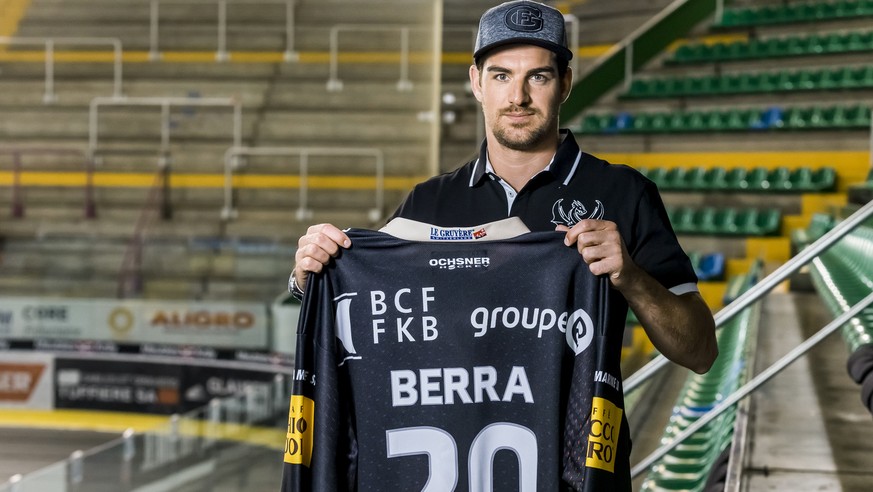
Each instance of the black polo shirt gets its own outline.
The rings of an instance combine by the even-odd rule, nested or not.
[[[697,291],[697,279],[687,256],[680,247],[655,184],[634,169],[624,165],[614,165],[581,151],[570,130],[561,130],[562,141],[548,169],[534,176],[515,196],[510,207],[506,189],[497,175],[486,170],[487,147],[484,141],[478,158],[451,172],[434,177],[416,186],[396,212],[396,216],[445,227],[465,227],[488,223],[516,215],[533,231],[551,231],[559,224],[571,226],[583,219],[596,218],[615,222],[633,261],[675,294]]]

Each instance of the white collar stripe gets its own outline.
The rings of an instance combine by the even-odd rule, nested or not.
[[[563,183],[564,186],[568,185],[568,184],[574,175],[582,156],[582,151],[580,150],[577,155],[577,157],[567,177]]]
[[[469,184],[469,187],[473,187],[476,175],[476,171],[479,163],[479,159],[477,159],[472,170],[471,177]]]

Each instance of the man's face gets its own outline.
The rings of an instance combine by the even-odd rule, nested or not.
[[[475,96],[482,106],[487,132],[493,136],[497,143],[512,150],[531,151],[555,143],[557,134],[557,123],[560,105],[568,94],[572,75],[569,70],[563,79],[559,78],[555,53],[547,49],[531,45],[512,45],[489,54],[482,65],[481,73],[474,64],[470,70],[471,85]]]

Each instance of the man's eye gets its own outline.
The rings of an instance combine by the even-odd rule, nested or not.
[[[508,80],[508,76],[505,74],[500,73],[495,76],[495,79],[500,81],[504,81]]]
[[[546,76],[542,74],[535,74],[531,76],[531,80],[538,82],[543,82],[547,80]]]

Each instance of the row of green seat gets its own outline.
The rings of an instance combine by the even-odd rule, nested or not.
[[[837,54],[873,51],[873,31],[864,32],[856,31],[843,33],[815,34],[804,36],[789,36],[781,38],[755,39],[744,41],[687,44],[680,46],[666,62],[668,65],[721,62],[726,61],[773,58],[827,54]]]
[[[812,277],[817,290],[834,315],[839,315],[870,293],[873,282],[873,227],[861,225],[820,255],[817,262],[813,262]],[[852,322],[842,326],[842,334],[851,353],[862,345],[873,344],[873,308],[868,308]],[[834,223],[832,217],[821,214],[815,214],[803,235],[792,234],[792,239],[808,242],[816,240],[830,229]]]
[[[769,170],[763,167],[748,169],[741,167],[728,169],[718,166],[708,169],[697,167],[688,169],[681,167],[668,168],[658,167],[650,169],[643,167],[637,169],[654,182],[661,191],[684,191],[701,192],[712,191],[737,192],[821,192],[834,190],[836,182],[836,170],[831,167],[824,167],[814,170],[808,167],[802,167],[792,170],[782,167]]]
[[[778,209],[747,209],[706,207],[698,208],[686,206],[668,206],[667,211],[672,227],[677,234],[729,236],[766,236],[779,234],[781,229],[782,215]]]
[[[860,105],[796,108],[771,107],[764,109],[715,109],[711,110],[641,113],[594,114],[585,116],[576,130],[581,133],[594,134],[656,133],[714,132],[762,130],[798,130],[815,129],[830,130],[853,129],[869,129],[871,124],[871,112],[869,107]]]
[[[834,2],[818,2],[796,3],[743,8],[728,8],[724,10],[722,18],[715,26],[719,27],[740,27],[777,24],[808,22],[853,18],[858,17],[873,16],[873,0],[842,0]]]
[[[770,73],[747,73],[693,77],[681,77],[638,79],[633,81],[630,88],[622,97],[627,98],[659,98],[701,96],[714,96],[747,93],[791,92],[809,90],[864,89],[873,88],[873,65],[856,67],[769,72]]]
[[[873,225],[860,225],[817,257],[811,264],[810,273],[815,288],[834,316],[840,315],[869,295],[873,284]],[[861,400],[865,407],[873,414],[873,307],[868,307],[841,327],[843,340],[847,343],[849,354],[846,366],[850,378],[860,386]],[[834,222],[830,217],[825,216],[822,220],[816,220],[815,216],[807,229],[806,239],[811,241],[818,238],[831,228]]]
[[[725,325],[717,334],[719,354],[710,371],[705,374],[693,374],[688,377],[678,397],[668,424],[662,435],[661,444],[670,443],[680,434],[742,385],[748,376],[745,355],[746,346],[753,338],[749,333],[757,319],[751,307],[744,310]],[[725,473],[717,466],[725,449],[729,448],[733,438],[736,409],[734,405],[679,444],[652,466],[640,490],[647,491],[680,490],[687,491],[702,491],[708,479],[718,482],[718,477],[709,476]],[[751,273],[734,277],[729,288],[733,290],[737,284],[742,287],[733,294],[738,296],[753,285],[757,274]]]

